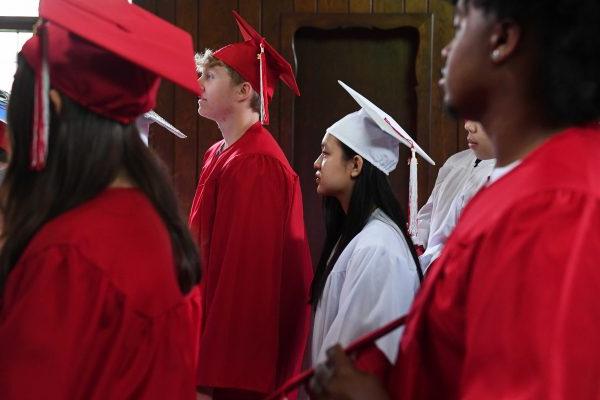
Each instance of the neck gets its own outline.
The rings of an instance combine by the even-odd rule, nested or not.
[[[352,191],[351,190],[338,194],[336,197],[340,204],[345,215],[349,214],[348,213],[350,200],[351,200]]]
[[[259,121],[259,117],[257,113],[249,109],[241,113],[232,113],[227,120],[217,122],[219,128],[222,134],[225,144],[224,149],[229,147],[242,137],[249,128],[257,122]]]
[[[490,136],[494,145],[497,167],[503,167],[515,161],[520,160],[536,149],[555,133],[564,128],[551,123],[544,117],[544,113],[533,105],[539,104],[539,100],[535,101],[525,101],[524,97],[510,96],[508,89],[501,99],[493,106],[489,107],[485,114],[481,117],[480,121]]]
[[[134,185],[132,181],[128,175],[125,171],[121,170],[118,174],[117,177],[113,180],[109,186],[111,188],[127,188],[134,187]]]

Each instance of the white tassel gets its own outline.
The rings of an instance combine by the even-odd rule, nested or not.
[[[414,238],[417,236],[417,224],[418,202],[418,184],[417,165],[418,163],[415,155],[415,151],[414,146],[411,150],[411,158],[409,164],[409,210],[409,222],[408,231],[411,237]]]
[[[264,46],[261,42],[260,47],[261,53],[258,55],[259,63],[260,92],[259,94],[260,98],[260,119],[262,125],[265,121],[265,114],[264,93],[263,70],[263,64]]]
[[[44,42],[42,46],[41,78],[42,92],[42,101],[43,141],[44,145],[42,157],[42,163],[45,165],[47,157],[49,145],[49,125],[50,121],[49,98],[50,82],[48,60],[48,31],[45,30],[42,40]]]

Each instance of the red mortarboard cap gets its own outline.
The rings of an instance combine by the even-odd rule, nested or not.
[[[293,70],[290,64],[246,21],[235,11],[232,11],[244,40],[245,41],[228,45],[214,52],[214,56],[222,61],[237,72],[252,85],[253,89],[261,95],[261,122],[267,126],[269,122],[268,105],[273,96],[277,82],[280,78],[298,97],[300,92],[296,82]]]
[[[124,0],[41,0],[39,12],[42,22],[36,34],[23,46],[22,53],[36,73],[36,109],[34,117],[34,140],[32,152],[32,168],[41,170],[45,163],[48,121],[47,90],[51,86],[83,106],[103,116],[127,124],[154,107],[161,76],[199,96],[199,89],[193,56],[194,52],[191,36],[187,32]]]

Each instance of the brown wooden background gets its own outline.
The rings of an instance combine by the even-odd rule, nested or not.
[[[294,98],[287,89],[277,91],[270,107],[272,123],[268,128],[279,142],[302,180],[305,205],[306,221],[314,257],[318,252],[322,236],[322,224],[320,220],[320,202],[314,193],[312,162],[317,156],[320,139],[329,125],[347,113],[355,110],[356,106],[334,80],[337,76],[379,105],[400,123],[437,162],[437,167],[430,167],[422,160],[419,165],[419,203],[423,204],[433,186],[438,168],[448,156],[466,147],[465,136],[457,122],[444,116],[442,108],[442,94],[437,84],[443,64],[439,53],[452,36],[452,6],[448,0],[134,0],[139,5],[186,30],[192,35],[197,50],[215,49],[240,39],[230,10],[235,9],[284,54],[297,70],[302,97]],[[205,149],[221,138],[215,123],[197,116],[197,103],[195,97],[165,81],[161,87],[156,111],[188,135],[188,139],[182,140],[153,127],[151,131],[151,144],[171,170],[184,210],[189,211]],[[402,159],[398,169],[391,178],[396,192],[405,205],[407,168]],[[342,54],[338,62],[327,58],[329,53]],[[413,65],[406,65],[406,59],[418,61]],[[421,51],[411,54],[411,47]]]

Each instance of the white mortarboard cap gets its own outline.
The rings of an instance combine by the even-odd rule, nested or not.
[[[396,136],[391,135],[380,129],[378,125],[373,121],[365,110],[362,109],[345,116],[327,129],[327,133],[331,134],[387,175],[394,170],[398,162],[399,156],[399,144],[400,142]]]
[[[386,174],[394,170],[398,162],[399,154],[399,143],[402,143],[411,149],[409,184],[409,234],[414,237],[417,232],[418,191],[417,164],[415,153],[418,154],[431,164],[435,165],[433,159],[423,151],[420,147],[395,120],[366,98],[341,81],[337,82],[349,93],[360,106],[362,110],[348,115],[330,127],[327,131],[367,160]]]
[[[180,131],[159,115],[152,110],[137,118],[136,125],[140,133],[140,135],[145,144],[148,145],[149,128],[151,124],[155,122],[176,136],[180,138],[187,138],[187,136]]]
[[[346,90],[377,125],[383,131],[394,137],[408,147],[412,149],[432,165],[436,165],[431,157],[421,149],[421,148],[395,120],[361,94],[354,90],[343,82],[338,80],[338,83]]]

